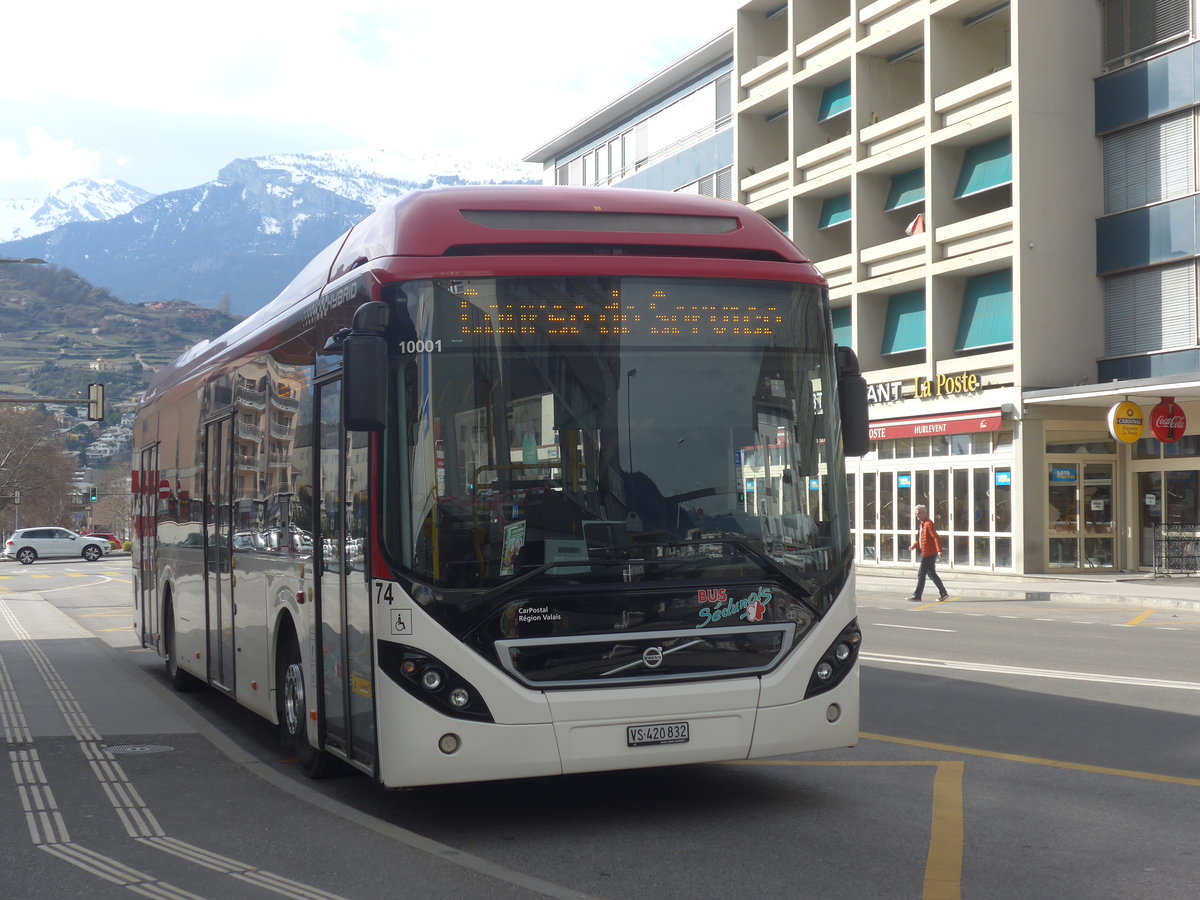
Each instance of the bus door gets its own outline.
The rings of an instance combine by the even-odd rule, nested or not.
[[[157,579],[156,553],[157,549],[157,514],[159,483],[159,471],[158,466],[159,448],[157,444],[142,451],[133,499],[135,537],[137,541],[137,556],[135,563],[138,573],[139,637],[143,644],[155,643],[158,632]]]
[[[233,419],[229,417],[206,424],[205,441],[204,492],[205,499],[204,512],[206,605],[208,653],[208,677],[213,686],[232,692],[234,684],[234,623],[231,494],[232,463],[231,454]]]
[[[325,744],[366,767],[374,768],[376,747],[370,593],[367,565],[368,481],[369,434],[362,432],[347,433],[342,425],[341,381],[332,381],[319,386],[318,484],[319,490],[317,556],[319,567],[318,594],[321,654],[320,674]]]

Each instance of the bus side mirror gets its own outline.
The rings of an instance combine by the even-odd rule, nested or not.
[[[387,323],[387,306],[378,301],[365,304],[356,312],[352,328],[341,342],[343,357],[343,379],[342,390],[344,427],[351,431],[379,431],[385,427],[387,416],[387,398],[388,356],[387,341],[382,332]]]
[[[839,403],[842,422],[843,450],[846,456],[862,456],[870,450],[869,419],[866,382],[861,374],[857,356],[850,347],[836,346]]]

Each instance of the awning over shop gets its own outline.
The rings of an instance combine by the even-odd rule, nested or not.
[[[872,421],[869,428],[869,438],[874,441],[901,438],[981,433],[1000,430],[1003,418],[1002,411],[998,408],[939,415]]]

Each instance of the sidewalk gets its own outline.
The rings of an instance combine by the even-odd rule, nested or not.
[[[1138,605],[1200,610],[1200,575],[1167,577],[1138,572],[1110,572],[1094,574],[1029,575],[999,574],[959,571],[942,563],[937,570],[951,596],[985,599],[1042,600],[1052,599],[1105,603],[1121,602]],[[916,582],[916,563],[910,566],[885,567],[873,565],[859,565],[856,569],[856,581],[859,591],[894,592],[903,596],[910,595]],[[936,600],[937,590],[927,583],[927,600]]]

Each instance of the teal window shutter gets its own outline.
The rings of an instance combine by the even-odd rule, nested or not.
[[[963,198],[1012,183],[1011,136],[1005,136],[986,143],[968,148],[965,154],[954,196],[958,198]]]
[[[817,229],[824,229],[851,221],[851,210],[850,193],[838,196],[826,198],[822,205]]]
[[[840,307],[832,310],[833,339],[836,344],[847,347],[852,347],[851,325],[852,321],[850,307]]]
[[[1012,290],[1012,271],[1011,269],[968,278],[966,282],[955,348],[958,351],[1005,345],[1013,343]]]
[[[850,83],[848,79],[844,81],[826,88],[822,94],[818,115],[818,122],[823,122],[847,112],[851,109]]]
[[[885,355],[925,349],[925,291],[920,290],[893,295],[888,299],[886,319],[881,351]]]
[[[885,211],[898,210],[924,201],[925,197],[924,172],[922,167],[905,172],[896,174],[892,177],[889,192],[884,207]]]

